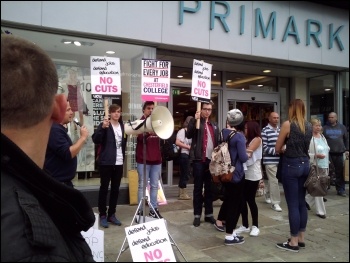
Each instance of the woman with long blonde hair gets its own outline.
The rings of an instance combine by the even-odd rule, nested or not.
[[[312,137],[312,125],[305,118],[306,111],[304,102],[299,99],[293,99],[289,105],[288,120],[283,123],[275,146],[276,153],[283,153],[282,162],[282,180],[288,211],[290,230],[290,237],[287,242],[275,244],[278,248],[293,252],[299,252],[299,247],[305,247],[304,238],[307,222],[307,211],[305,197],[306,191],[304,184],[307,178],[310,169],[309,154],[308,152],[310,141]]]

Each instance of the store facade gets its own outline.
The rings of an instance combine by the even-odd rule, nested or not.
[[[91,95],[90,70],[90,56],[120,57],[122,94],[111,98],[111,103],[118,103],[123,107],[123,121],[139,119],[142,115],[141,86],[141,58],[166,60],[171,62],[171,97],[169,103],[158,103],[168,108],[174,117],[175,131],[180,129],[185,118],[195,113],[196,103],[190,100],[193,59],[202,60],[213,65],[211,97],[215,104],[212,116],[223,128],[228,109],[240,108],[248,120],[255,120],[263,127],[266,123],[266,117],[269,112],[276,110],[285,121],[289,101],[294,98],[303,99],[307,106],[308,117],[317,116],[324,122],[328,113],[332,111],[337,112],[340,121],[349,128],[349,11],[333,7],[329,7],[309,2],[197,1],[146,2],[100,1],[81,2],[39,1],[29,2],[15,1],[1,1],[1,27],[3,32],[23,37],[36,43],[49,53],[56,65],[59,75],[58,92],[69,95],[68,80],[73,73],[80,85],[80,92],[84,107],[81,112],[76,112],[76,117],[87,125],[91,135],[103,116],[103,104],[101,98]],[[95,162],[96,148],[90,139],[79,157],[78,174],[73,184],[88,197],[92,205],[96,207],[99,184],[98,167]],[[121,189],[120,203],[128,203],[128,171],[136,169],[135,156],[136,139],[129,136],[127,147],[127,155]],[[166,196],[170,197],[177,195],[178,165],[177,160],[163,163],[162,175]],[[75,128],[71,126],[68,132],[74,141],[77,135]],[[80,41],[80,46],[75,45],[73,41]]]

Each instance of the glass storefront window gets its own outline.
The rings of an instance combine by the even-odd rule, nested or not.
[[[104,113],[103,99],[95,97],[91,95],[91,81],[90,56],[111,57],[115,57],[120,58],[120,66],[121,84],[122,90],[121,95],[113,96],[109,98],[109,104],[116,103],[122,107],[122,117],[123,121],[138,119],[142,114],[141,87],[141,62],[142,58],[155,58],[155,48],[137,45],[126,44],[100,40],[73,36],[31,31],[14,28],[1,28],[17,36],[24,38],[33,42],[42,48],[49,54],[56,65],[59,78],[58,89],[58,93],[62,93],[66,94],[70,101],[74,112],[74,117],[78,118],[80,123],[86,125],[89,131],[89,136],[87,142],[78,155],[78,160],[77,175],[73,182],[76,188],[83,189],[100,185],[98,169],[95,160],[97,147],[92,141],[91,136],[96,128],[103,119]],[[127,176],[127,171],[136,168],[134,153],[136,149],[136,142],[135,138],[128,138],[124,176],[122,180],[122,184],[128,183]],[[73,142],[79,138],[79,129],[73,122],[68,127],[68,133],[71,137]],[[80,41],[80,46],[75,45],[73,41]],[[112,50],[113,52],[105,53]]]
[[[315,78],[311,78],[309,82],[310,98],[310,118],[315,117],[321,120],[323,126],[327,120],[328,113],[335,111],[334,103],[335,85],[335,75],[325,75]]]
[[[229,89],[235,89],[255,91],[274,92],[278,91],[277,90],[277,78],[275,77],[266,76],[262,75],[251,75],[247,74],[239,73],[228,72],[227,75],[226,83],[226,87]]]
[[[342,124],[344,124],[349,132],[349,72],[341,72],[340,75],[341,94],[342,96],[342,105],[343,113],[342,111],[343,116],[342,117],[343,121]]]

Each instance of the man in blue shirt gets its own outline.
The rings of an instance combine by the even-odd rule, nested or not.
[[[343,158],[344,152],[347,159],[349,157],[349,148],[348,133],[345,126],[341,124],[337,121],[337,115],[334,111],[328,114],[328,122],[323,128],[323,133],[325,137],[330,148],[330,158],[334,165],[335,171],[336,183],[335,181],[336,186],[337,194],[341,196],[346,197],[345,188],[345,182],[343,173],[344,165],[344,156]]]

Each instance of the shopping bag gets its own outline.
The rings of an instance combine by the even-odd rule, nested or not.
[[[128,171],[129,189],[129,201],[130,205],[137,205],[138,203],[138,175],[137,170],[130,170]]]
[[[163,189],[162,184],[160,180],[158,180],[158,186],[157,201],[158,205],[166,205],[167,203],[167,202]],[[146,195],[149,201],[150,201],[150,197],[149,193],[150,189],[150,185],[148,182],[146,189]]]

